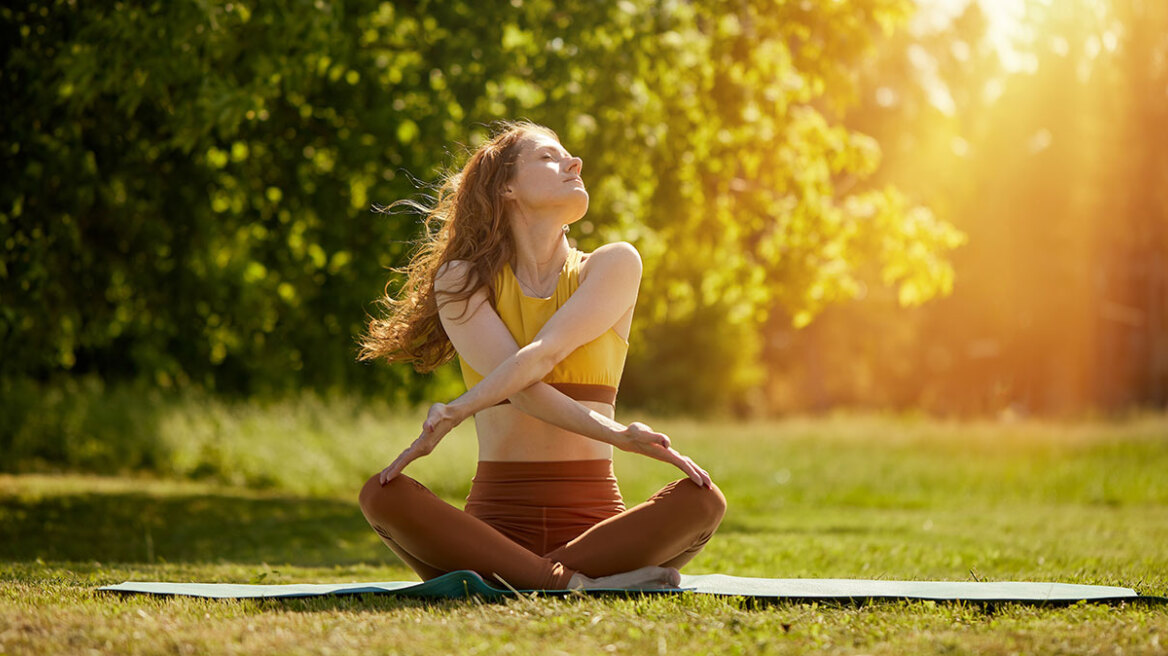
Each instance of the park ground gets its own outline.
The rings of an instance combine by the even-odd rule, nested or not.
[[[319,599],[223,601],[103,594],[96,587],[128,580],[270,583],[417,580],[382,544],[364,522],[355,499],[360,485],[416,435],[422,412],[366,415],[320,402],[254,407],[249,405],[201,407],[160,421],[158,439],[171,441],[173,462],[153,473],[91,474],[77,472],[0,475],[0,654],[32,654],[569,653],[978,653],[1154,654],[1168,652],[1168,604],[1141,603],[1058,606],[884,601],[858,605],[783,603],[756,607],[740,599],[689,595],[618,598],[521,598],[495,603],[469,600],[431,602],[369,595]],[[1168,597],[1168,416],[1137,415],[1122,419],[947,421],[916,416],[836,415],[743,423],[673,419],[648,420],[709,470],[728,497],[729,509],[719,533],[685,572],[781,577],[1070,582],[1131,587],[1143,595]],[[473,426],[458,427],[432,456],[411,466],[410,473],[453,503],[462,504],[474,466]],[[637,502],[677,475],[666,465],[617,453],[617,472],[627,502]]]

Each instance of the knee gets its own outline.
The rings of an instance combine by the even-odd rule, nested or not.
[[[394,501],[401,493],[410,479],[401,474],[382,486],[379,480],[380,471],[366,481],[359,494],[359,505],[364,515],[371,520],[375,517],[382,521],[387,520],[393,509],[401,504]]]
[[[726,499],[719,487],[715,484],[711,483],[710,487],[700,486],[685,478],[682,484],[690,493],[691,499],[687,505],[692,508],[693,512],[707,522],[710,526],[715,527],[721,522],[727,507]]]
[[[723,493],[717,485],[712,482],[708,488],[702,488],[703,509],[711,519],[713,526],[719,524],[724,516],[727,508],[727,502]]]
[[[383,490],[379,482],[379,472],[367,480],[360,491],[358,499],[361,509],[367,516],[377,503],[378,498]]]

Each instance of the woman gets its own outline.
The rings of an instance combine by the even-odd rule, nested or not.
[[[701,467],[671,447],[668,437],[637,421],[625,427],[613,419],[616,390],[623,368],[641,272],[640,256],[628,242],[606,244],[589,255],[570,247],[565,233],[588,209],[589,197],[581,178],[582,161],[566,152],[553,131],[527,122],[505,123],[443,187],[433,208],[409,204],[426,212],[427,240],[405,271],[408,283],[400,301],[387,294],[380,302],[390,316],[370,321],[359,359],[412,360],[419,371],[429,371],[458,354],[468,392],[450,403],[432,405],[420,436],[384,470],[369,479],[359,495],[363,514],[387,546],[425,580],[466,568],[517,589],[672,588],[680,583],[679,568],[699,553],[722,519],[726,500]],[[411,461],[428,454],[450,430],[471,415],[475,417],[480,459],[464,512],[445,502],[401,472]],[[634,508],[625,509],[612,469],[612,446],[671,463],[686,474]]]

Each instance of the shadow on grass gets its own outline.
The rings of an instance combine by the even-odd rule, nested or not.
[[[291,497],[253,498],[214,494],[159,497],[144,493],[56,495],[37,499],[14,497],[0,498],[0,523],[5,537],[0,542],[0,561],[57,561],[231,563],[283,563],[304,566],[330,566],[382,561],[387,558],[384,547],[369,527],[356,504],[333,500]]]
[[[600,599],[648,599],[654,597],[651,593],[643,596],[634,594],[597,595],[524,595],[524,599],[509,597],[491,599],[475,596],[460,598],[422,598],[399,595],[366,594],[338,595],[323,597],[258,599],[254,601],[260,609],[309,613],[331,611],[342,611],[356,613],[380,613],[386,611],[418,608],[433,611],[455,611],[477,606],[492,608],[504,608],[510,605],[527,606],[534,601],[566,604],[571,608]],[[733,603],[741,605],[738,599],[726,597]]]
[[[1069,600],[1044,601],[1038,600],[929,600],[888,597],[856,598],[782,598],[695,594],[645,593],[629,592],[591,595],[525,595],[525,599],[510,597],[487,599],[475,596],[463,598],[421,598],[398,595],[361,594],[297,598],[250,599],[241,601],[264,611],[284,611],[304,613],[331,612],[365,613],[372,614],[409,609],[423,609],[429,611],[456,611],[475,606],[502,608],[512,605],[526,606],[534,601],[565,604],[570,608],[600,600],[651,601],[662,606],[689,607],[696,603],[712,602],[725,605],[740,611],[775,611],[794,610],[812,603],[820,608],[841,611],[863,608],[878,609],[929,609],[939,604],[962,608],[990,619],[1009,609],[1026,607],[1056,609],[1088,604]],[[1115,607],[1162,608],[1168,605],[1168,598],[1151,596],[1093,600],[1091,604]]]
[[[397,562],[367,525],[355,502],[290,496],[254,498],[229,494],[165,495],[134,493],[65,494],[36,498],[0,497],[0,559],[13,562],[58,561],[117,563],[260,563],[326,567],[366,563]],[[778,526],[753,518],[728,516],[719,528],[718,534],[772,534],[865,535],[894,532],[892,527],[877,525],[833,525],[820,527]]]

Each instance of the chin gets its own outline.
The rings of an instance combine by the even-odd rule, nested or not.
[[[581,219],[586,215],[588,208],[588,203],[586,200],[578,209],[574,217],[571,222],[575,222]]]
[[[589,199],[585,196],[581,198],[571,198],[560,202],[556,204],[556,214],[561,215],[561,220],[570,223],[578,220],[585,215],[589,207]]]

